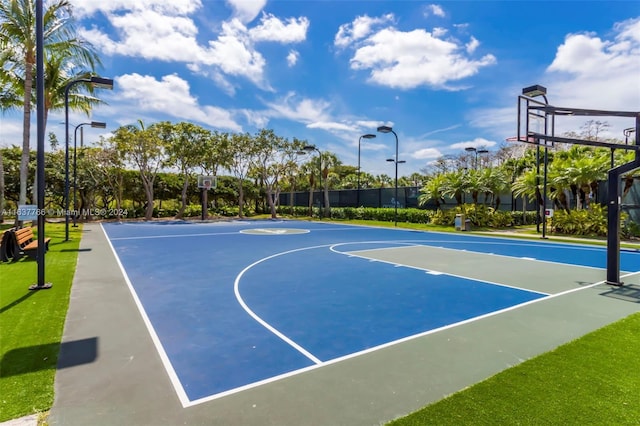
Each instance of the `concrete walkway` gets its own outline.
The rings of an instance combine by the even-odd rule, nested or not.
[[[615,291],[604,285],[593,286],[436,333],[204,403],[184,408],[177,397],[100,226],[88,223],[84,229],[55,383],[55,399],[49,420],[50,425],[82,426],[117,425],[377,425],[407,414],[427,404],[491,376],[507,368],[640,310],[640,303],[615,297]],[[594,270],[590,282],[602,281],[604,272]],[[572,276],[558,276],[558,280],[576,282]],[[625,279],[627,283],[638,282],[638,276]]]

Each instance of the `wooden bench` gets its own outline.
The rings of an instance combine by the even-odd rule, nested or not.
[[[34,239],[33,231],[31,227],[25,227],[14,231],[16,245],[16,249],[13,254],[13,261],[19,260],[21,256],[26,255],[35,260],[37,259],[38,241]],[[45,238],[45,251],[47,251],[50,238]]]

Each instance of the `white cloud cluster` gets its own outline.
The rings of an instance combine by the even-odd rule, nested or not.
[[[496,146],[497,142],[485,139],[479,137],[469,141],[464,141],[456,143],[450,145],[450,148],[456,150],[463,150],[468,147],[479,148],[488,148]]]
[[[355,50],[350,62],[351,69],[369,71],[369,81],[379,85],[402,89],[411,89],[422,86],[454,90],[461,89],[450,84],[476,74],[482,68],[496,63],[496,57],[489,54],[477,59],[470,57],[481,44],[473,35],[466,44],[452,37],[444,38],[449,31],[439,27],[430,32],[424,29],[416,29],[409,31],[402,31],[391,25],[395,19],[390,13],[379,18],[359,15],[352,23],[341,25],[335,37],[334,44],[341,49],[351,47]],[[439,6],[431,5],[431,13],[441,16],[445,13]]]
[[[306,17],[294,18],[288,18],[285,22],[271,14],[263,14],[260,25],[250,29],[248,32],[251,40],[256,41],[270,41],[284,43],[295,43],[305,41],[309,25],[309,21]]]
[[[432,4],[431,4],[427,6],[426,7],[427,12],[425,12],[425,15],[432,14],[439,17],[444,17],[445,13],[443,9],[440,5]]]
[[[151,76],[145,76],[134,73],[117,77],[115,83],[119,90],[120,102],[125,103],[129,101],[133,108],[139,108],[148,112],[152,111],[171,115],[186,120],[191,120],[217,128],[233,131],[242,131],[242,127],[233,119],[231,112],[217,107],[198,104],[198,100],[191,95],[188,82],[176,75],[167,75],[158,80]],[[122,108],[127,108],[123,104]]]
[[[231,6],[234,11],[234,17],[238,19],[244,23],[248,23],[254,20],[256,16],[260,13],[266,4],[267,0],[226,0],[229,5]]]
[[[344,48],[368,36],[372,32],[374,27],[384,24],[393,22],[394,18],[393,14],[387,14],[378,18],[373,18],[366,15],[356,17],[352,23],[344,24],[340,26],[334,40],[335,45],[340,48]]]
[[[557,104],[557,99],[562,99],[562,105],[591,109],[636,111],[640,109],[640,85],[639,81],[640,59],[640,17],[617,23],[614,28],[615,34],[612,40],[605,40],[592,33],[572,34],[567,35],[563,44],[558,47],[555,58],[547,70],[552,81],[548,88],[550,103]]]
[[[271,14],[263,13],[257,25],[249,28],[247,24],[255,19],[265,5],[265,0],[226,0],[233,10],[233,17],[221,23],[217,36],[206,44],[200,43],[198,29],[191,16],[199,11],[202,6],[201,0],[142,0],[135,2],[124,0],[114,0],[109,2],[79,1],[74,6],[81,16],[101,12],[108,20],[117,36],[111,36],[102,29],[95,27],[79,31],[81,36],[92,41],[99,50],[110,55],[118,55],[170,62],[181,62],[187,64],[190,70],[209,76],[227,93],[231,94],[235,91],[228,77],[243,77],[265,90],[272,90],[264,76],[266,61],[256,47],[256,43],[269,42],[284,44],[300,43],[306,39],[309,21],[306,17],[282,19]]]
[[[299,52],[295,50],[290,50],[290,51],[286,58],[288,66],[291,67],[295,66],[299,58]]]

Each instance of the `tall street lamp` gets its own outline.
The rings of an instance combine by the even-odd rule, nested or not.
[[[323,216],[323,211],[325,203],[324,204],[323,184],[323,180],[322,173],[323,175],[322,160],[322,152],[313,145],[308,145],[303,147],[303,152],[309,153],[316,151],[318,154],[320,162],[320,182],[321,194],[320,215],[319,213],[321,219]]]
[[[37,171],[36,175],[37,189],[37,204],[38,212],[44,211],[45,203],[45,171],[44,140],[45,132],[44,83],[44,13],[42,0],[36,0],[35,4],[36,62],[36,79],[37,131]],[[37,261],[37,279],[36,283],[30,286],[29,290],[49,289],[53,284],[45,282],[45,216],[38,213],[37,218],[38,244],[36,257]]]
[[[478,149],[474,147],[467,147],[466,146],[465,151],[470,152],[474,152],[475,154],[474,166],[474,170],[477,170],[478,166],[478,155],[485,154],[487,154],[489,151],[485,149]]]
[[[113,80],[111,79],[94,76],[89,77],[91,78],[81,78],[70,81],[65,87],[65,186],[64,190],[65,210],[65,241],[69,241],[69,94],[70,88],[76,84],[83,83],[90,83],[93,87],[98,88],[113,89]]]
[[[401,161],[398,161],[398,139],[397,134],[393,131],[392,127],[386,126],[379,126],[377,129],[378,132],[383,133],[392,133],[395,137],[395,155],[394,159],[389,159],[386,161],[393,161],[395,164],[395,205],[394,222],[394,226],[397,226],[397,216],[398,194],[398,163]],[[404,161],[401,162],[404,163]]]
[[[548,158],[548,151],[547,142],[545,139],[544,156],[544,167],[543,190],[543,204],[542,227],[542,238],[546,240],[546,215],[547,193],[547,180]],[[546,96],[547,90],[545,87],[538,85],[527,87],[522,89],[522,95],[533,98],[539,96],[543,97],[545,105],[548,105],[548,100]],[[538,139],[537,148],[537,153],[536,157],[537,161],[537,168],[536,185],[539,185],[539,156],[540,148]],[[544,121],[544,133],[547,134],[547,113],[545,110]]]
[[[74,142],[73,165],[73,207],[74,211],[73,222],[73,227],[77,227],[77,203],[76,199],[77,177],[77,131],[80,127],[81,133],[81,141],[80,146],[83,147],[83,137],[82,126],[89,125],[93,128],[99,128],[103,129],[107,127],[105,122],[92,121],[79,124],[74,128]]]
[[[363,138],[368,139],[372,139],[376,137],[376,135],[374,134],[366,134],[359,137],[358,146],[358,158],[357,181],[357,198],[356,207],[360,207],[360,181],[361,167],[360,163],[361,155],[361,141]]]

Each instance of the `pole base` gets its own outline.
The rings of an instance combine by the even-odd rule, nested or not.
[[[30,286],[29,285],[29,290],[37,290],[48,289],[52,288],[52,283],[45,283],[42,285],[34,284]]]
[[[620,281],[621,282],[616,282],[608,281],[609,280],[605,281],[605,284],[609,285],[616,286],[620,287],[624,285],[624,283]]]

